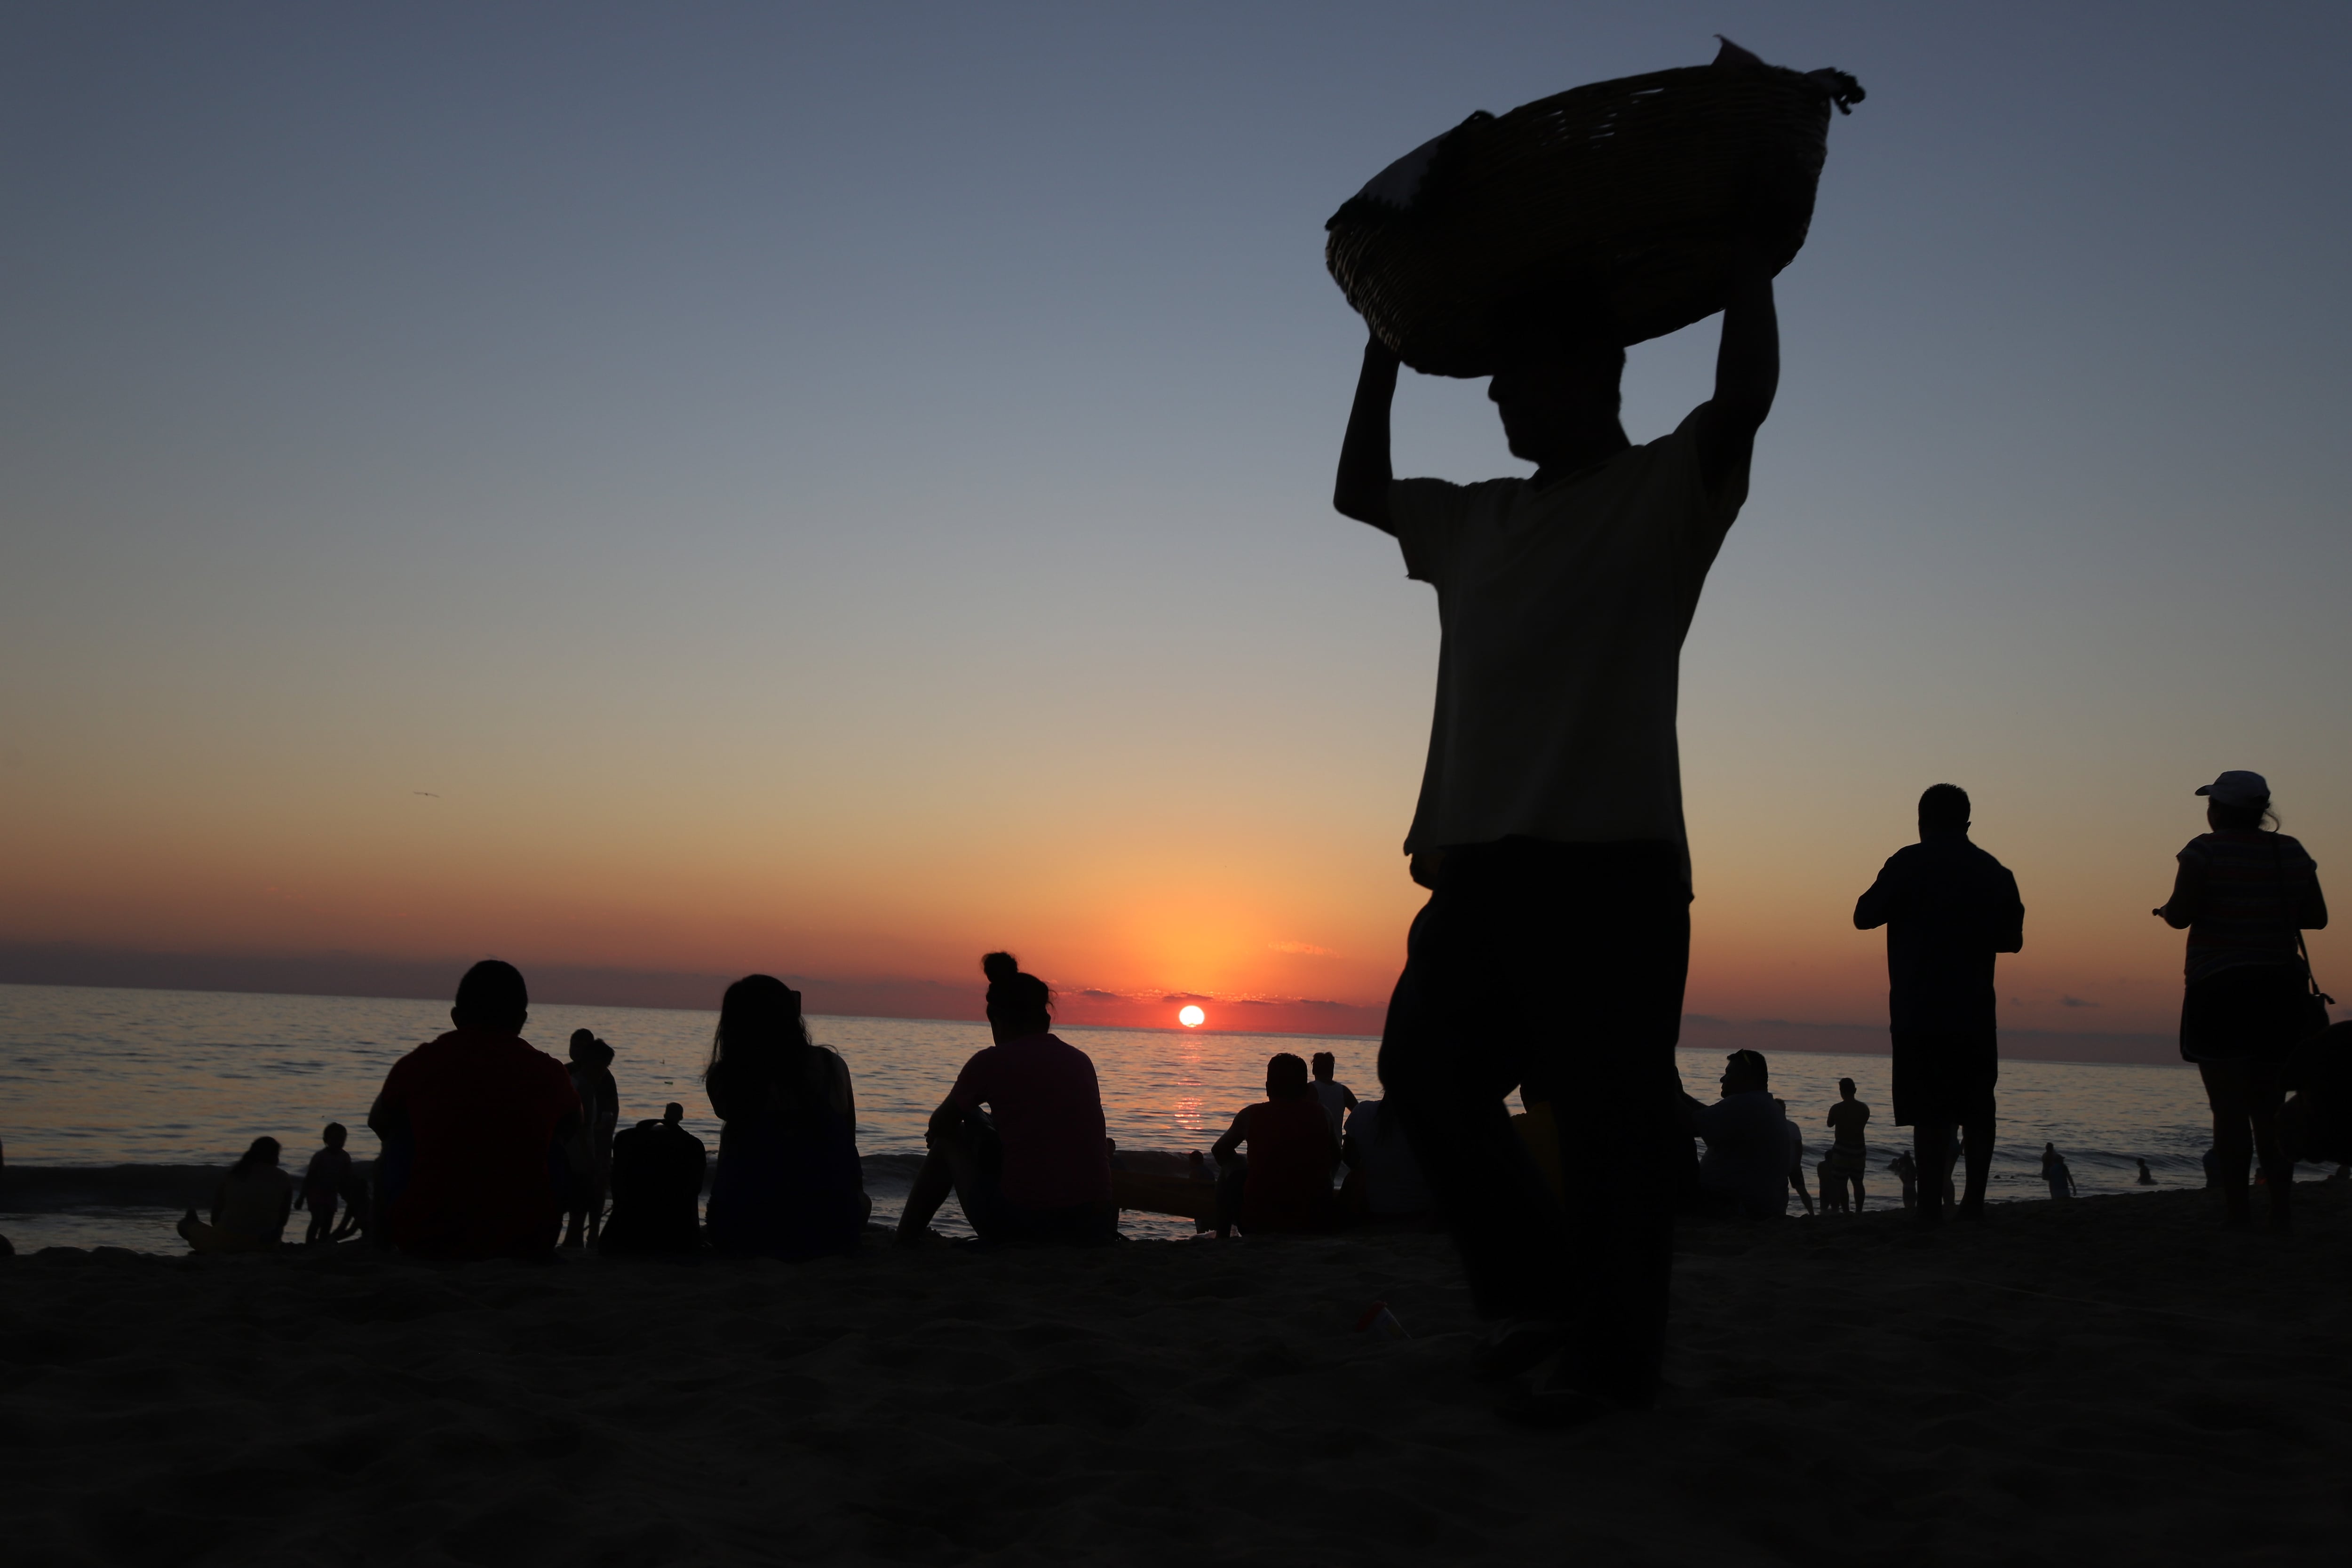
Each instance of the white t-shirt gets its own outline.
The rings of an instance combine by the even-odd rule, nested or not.
[[[1347,1100],[1349,1091],[1345,1085],[1330,1079],[1311,1079],[1311,1086],[1327,1119],[1335,1141],[1341,1136],[1347,1111]]]
[[[1558,842],[1685,841],[1675,725],[1679,654],[1707,572],[1747,493],[1744,467],[1710,497],[1701,479],[1692,419],[1669,436],[1627,450],[1584,475],[1537,492],[1521,478],[1462,486],[1430,479],[1397,480],[1389,488],[1390,515],[1411,576],[1436,587],[1442,632],[1435,710],[1422,792],[1405,847],[1408,853],[1523,836]]]

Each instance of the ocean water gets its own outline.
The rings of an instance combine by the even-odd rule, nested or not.
[[[20,1248],[53,1244],[179,1250],[170,1227],[204,1168],[221,1169],[258,1135],[278,1137],[298,1173],[330,1121],[347,1125],[355,1158],[373,1157],[364,1116],[383,1077],[401,1054],[446,1028],[446,1005],[416,1001],[0,984],[0,1142],[10,1174],[0,1178],[0,1231]],[[2145,1158],[2162,1186],[2198,1185],[2210,1129],[2198,1077],[2185,1067],[2004,1062],[1992,1196],[2039,1199],[2038,1158],[2044,1142],[2056,1142],[2085,1193],[2137,1191],[2135,1158]],[[1265,1059],[1275,1051],[1333,1051],[1339,1079],[1368,1098],[1377,1094],[1375,1040],[1073,1027],[1060,1033],[1096,1060],[1110,1134],[1124,1151],[1206,1151],[1238,1108],[1261,1097]],[[813,1033],[845,1058],[857,1092],[860,1144],[880,1220],[893,1218],[922,1146],[922,1127],[966,1058],[989,1042],[984,1025],[940,1021],[813,1016]],[[718,1127],[699,1087],[716,1014],[692,1011],[551,1005],[534,1007],[526,1036],[558,1057],[573,1028],[589,1027],[614,1047],[624,1125],[681,1102],[688,1127],[716,1149]],[[1894,1203],[1898,1190],[1884,1165],[1909,1139],[1892,1127],[1885,1058],[1785,1053],[1772,1058],[1772,1081],[1818,1159],[1828,1144],[1823,1119],[1844,1076],[1873,1106],[1869,1202]],[[1691,1092],[1712,1099],[1720,1057],[1685,1050],[1680,1067]],[[1189,1234],[1189,1224],[1129,1215],[1125,1226],[1135,1234]],[[941,1228],[957,1229],[952,1202]]]

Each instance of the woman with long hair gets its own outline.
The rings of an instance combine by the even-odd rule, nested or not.
[[[292,1183],[279,1164],[282,1145],[275,1138],[257,1137],[229,1169],[215,1189],[209,1225],[198,1220],[194,1209],[189,1209],[175,1229],[196,1252],[234,1252],[272,1250],[280,1245],[283,1230],[290,1214],[294,1194]]]
[[[871,1206],[865,1194],[856,1140],[856,1114],[849,1071],[836,1052],[811,1042],[798,994],[771,975],[753,974],[732,984],[725,993],[704,1083],[714,1111],[724,1123],[706,1222],[717,1251],[795,1259],[855,1251]]]
[[[2206,798],[2209,828],[2180,851],[2173,896],[2153,913],[2188,932],[2180,1054],[2200,1068],[2214,1119],[2214,1176],[2224,1195],[2226,1223],[2240,1228],[2252,1225],[2248,1176],[2249,1152],[2257,1153],[2267,1188],[2270,1226],[2282,1233],[2289,1227],[2292,1167],[2278,1130],[2285,1060],[2312,1024],[2311,990],[2299,932],[2326,927],[2327,916],[2314,862],[2298,841],[2279,832],[2267,782],[2258,773],[2232,769],[2195,793]]]

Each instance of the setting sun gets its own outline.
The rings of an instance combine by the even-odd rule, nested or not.
[[[1196,1005],[1187,1005],[1181,1008],[1178,1016],[1181,1023],[1188,1028],[1199,1027],[1205,1020],[1205,1012]]]

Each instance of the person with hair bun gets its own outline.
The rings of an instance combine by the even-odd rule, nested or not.
[[[2296,839],[2277,831],[2267,780],[2256,773],[2231,769],[2195,792],[2207,799],[2208,831],[2180,850],[2173,895],[2153,914],[2188,933],[2180,1045],[2182,1058],[2199,1066],[2213,1117],[2215,1169],[2229,1226],[2251,1226],[2249,1157],[2257,1153],[2267,1189],[2270,1225],[2277,1232],[2288,1230],[2293,1163],[2280,1136],[2284,1071],[2293,1047],[2326,1021],[2315,1019],[2300,931],[2325,928],[2328,918],[2314,860]]]
[[[706,1219],[710,1243],[719,1252],[794,1260],[855,1251],[870,1212],[856,1142],[856,1112],[848,1068],[836,1052],[810,1041],[799,994],[771,975],[752,974],[732,984],[725,993],[704,1083],[714,1111],[724,1123]]]
[[[976,1234],[984,1241],[1090,1245],[1116,1239],[1118,1211],[1112,1197],[1107,1129],[1096,1071],[1090,1057],[1050,1034],[1052,993],[1041,979],[1020,971],[1013,955],[999,951],[982,958],[989,984],[986,1010],[993,1043],[971,1058],[927,1128],[928,1155],[911,1188],[897,1235],[901,1244],[919,1241],[951,1188]]]

